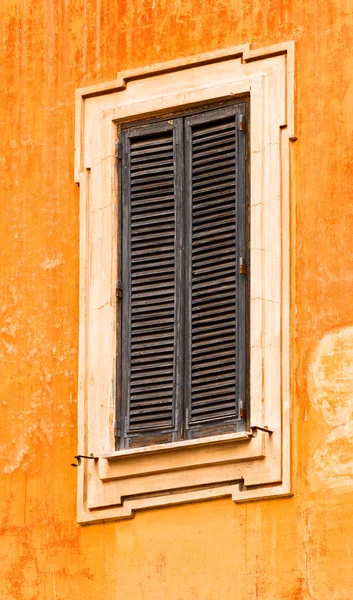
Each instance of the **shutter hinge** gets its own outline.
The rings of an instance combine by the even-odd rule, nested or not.
[[[114,436],[115,438],[119,438],[121,437],[120,422],[117,420],[115,420],[114,425]]]
[[[245,131],[245,127],[246,125],[245,120],[245,116],[241,114],[239,114],[238,127],[239,130],[241,131]]]
[[[239,264],[239,270],[240,274],[245,275],[247,274],[247,269],[245,261],[246,260],[242,257],[240,257]]]
[[[247,415],[246,410],[244,407],[244,404],[242,400],[240,400],[239,403],[239,415],[240,419],[242,419],[246,418]]]
[[[121,281],[117,281],[116,284],[116,296],[120,298],[122,297],[122,292],[123,288],[122,283]]]
[[[121,156],[121,145],[119,141],[116,141],[115,148],[115,154],[116,162],[120,161],[122,157]]]
[[[242,421],[242,420],[247,418],[247,412],[244,406],[244,404],[243,400],[239,399],[238,402],[238,417],[235,419],[238,421]]]

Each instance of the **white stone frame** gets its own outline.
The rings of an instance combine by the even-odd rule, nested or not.
[[[252,50],[246,45],[191,57],[118,74],[117,81],[77,90],[75,179],[80,185],[80,305],[78,423],[78,454],[98,457],[94,460],[84,460],[78,470],[78,491],[77,506],[78,522],[85,523],[131,517],[135,510],[228,496],[237,502],[291,495],[290,455],[290,142],[295,140],[294,127],[294,43],[290,42],[259,50]],[[251,278],[250,337],[251,352],[250,367],[251,414],[249,432],[120,451],[114,451],[114,416],[116,399],[115,366],[117,329],[116,308],[118,191],[115,161],[115,146],[118,123],[218,100],[241,96],[250,95]],[[268,428],[272,433],[261,430],[258,426]]]

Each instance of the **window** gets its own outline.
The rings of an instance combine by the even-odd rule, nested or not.
[[[189,114],[147,124],[121,126],[120,134],[120,165],[122,188],[121,266],[122,280],[122,382],[121,405],[117,406],[121,448],[128,448],[245,430],[245,406],[247,402],[247,331],[248,295],[246,271],[248,252],[246,217],[246,140],[245,124],[246,102],[240,102],[213,109],[203,107]]]
[[[290,224],[292,144],[296,139],[294,132],[294,43],[288,43],[257,50],[240,46],[122,73],[113,82],[77,90],[75,178],[80,187],[80,306],[78,420],[78,455],[88,456],[77,470],[77,515],[80,523],[132,517],[136,510],[229,496],[236,503],[290,495],[290,236],[295,234]],[[227,156],[225,141],[236,148],[233,168],[226,160],[212,160],[206,171],[208,152],[217,147]],[[206,182],[218,190],[211,203],[201,200]],[[217,283],[222,274],[229,275],[230,290]],[[122,178],[117,178],[116,139],[121,162]],[[158,321],[167,327],[155,337],[152,326]],[[214,244],[222,244],[214,259],[209,223]],[[154,385],[152,403],[144,387]],[[222,342],[215,350],[213,331]],[[165,203],[162,211],[155,202],[156,196]],[[205,303],[202,289],[207,283]]]

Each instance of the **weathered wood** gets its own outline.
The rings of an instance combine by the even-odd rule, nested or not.
[[[247,238],[239,234],[239,226],[246,229],[245,176],[245,146],[240,148],[237,129],[239,111],[245,111],[245,103],[237,102],[214,109],[200,110],[195,114],[186,113],[170,120],[122,127],[121,135],[122,142],[123,220],[122,228],[123,246],[122,258],[124,283],[122,353],[122,385],[121,422],[125,447],[147,444],[151,437],[164,443],[166,434],[173,440],[204,435],[207,426],[207,434],[235,430],[239,425],[238,399],[241,381],[247,382],[246,364],[238,355],[246,355],[246,331],[239,327],[239,318],[246,319],[246,314],[238,314],[240,301],[237,268],[238,255],[246,256],[246,246],[238,248]],[[241,291],[245,299],[240,310],[246,311],[246,286]],[[244,368],[243,377],[239,375],[239,367]],[[245,214],[239,218],[239,209]]]
[[[159,429],[169,430],[168,439],[172,439],[176,426],[176,405],[178,394],[176,387],[177,357],[175,352],[177,332],[176,321],[176,230],[178,198],[176,176],[176,148],[177,126],[169,122],[163,122],[145,127],[132,127],[122,131],[123,154],[122,170],[125,175],[123,186],[123,222],[122,226],[123,250],[122,260],[125,285],[122,350],[123,383],[122,388],[122,410],[123,448],[142,445],[152,438],[166,441],[167,431],[158,433]]]
[[[187,176],[189,182],[187,206],[189,224],[186,256],[188,276],[187,311],[187,366],[185,409],[186,417],[186,438],[215,434],[219,430],[236,430],[245,426],[240,420],[238,404],[239,397],[245,402],[247,375],[246,366],[247,334],[245,326],[247,306],[247,288],[243,285],[240,289],[237,266],[240,254],[246,257],[246,175],[245,171],[246,147],[239,142],[238,127],[238,114],[246,110],[245,103],[237,103],[231,106],[188,117],[185,121],[186,134]],[[245,230],[240,236],[239,229]]]

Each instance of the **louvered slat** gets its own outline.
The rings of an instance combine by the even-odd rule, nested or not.
[[[192,123],[188,133],[191,179],[191,225],[190,229],[191,245],[191,278],[190,302],[191,336],[190,345],[189,428],[202,427],[213,422],[235,420],[237,413],[237,276],[236,271],[237,259],[237,206],[236,155],[237,151],[236,118],[234,113],[227,116],[215,112],[215,119]]]

